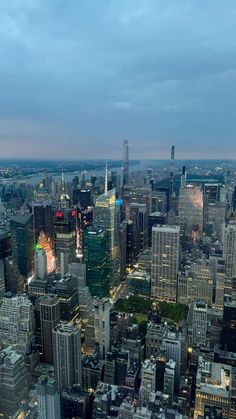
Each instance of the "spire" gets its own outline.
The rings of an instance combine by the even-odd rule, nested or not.
[[[61,184],[61,194],[64,195],[65,193],[65,182],[64,177],[63,162],[62,165],[62,169]]]
[[[105,172],[105,187],[104,189],[106,195],[108,191],[108,172],[107,163],[106,161]]]

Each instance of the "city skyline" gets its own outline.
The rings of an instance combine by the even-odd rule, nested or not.
[[[188,0],[164,2],[149,0],[122,0],[118,2],[93,1],[82,3],[50,0],[44,3],[30,0],[20,4],[14,0],[2,5],[0,20],[1,33],[0,50],[3,58],[0,70],[0,134],[1,158],[41,158],[58,159],[115,158],[122,155],[121,144],[125,138],[129,141],[132,159],[169,159],[171,145],[175,144],[179,156],[184,159],[216,158],[236,158],[234,134],[235,126],[233,88],[236,76],[235,29],[236,3],[230,0],[223,2],[210,0],[203,5]]]

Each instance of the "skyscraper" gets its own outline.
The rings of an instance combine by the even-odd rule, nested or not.
[[[129,183],[129,148],[128,141],[126,140],[124,140],[123,145],[123,186],[128,185]]]
[[[60,395],[58,391],[57,384],[56,380],[54,378],[50,378],[43,376],[39,378],[38,383],[36,387],[38,403],[38,419],[57,419],[61,417],[60,404]]]
[[[187,235],[191,236],[193,231],[201,234],[203,229],[203,193],[200,187],[188,184],[183,183],[180,189],[178,215],[180,223],[185,224],[186,230]]]
[[[40,248],[36,250],[34,258],[34,263],[35,273],[36,277],[44,280],[47,272],[47,259],[46,254],[44,249]]]
[[[96,228],[90,227],[85,230],[84,241],[84,261],[86,264],[86,268],[87,284],[92,295],[99,297],[106,297],[109,295],[110,283],[110,269],[111,271],[110,259],[109,233],[101,228]]]
[[[236,301],[231,299],[232,298],[228,298],[225,302],[224,304],[223,317],[223,324],[221,336],[221,344],[222,348],[227,350],[231,352],[236,352]]]
[[[7,297],[3,298],[2,303],[0,307],[0,341],[4,346],[9,345],[13,345],[16,351],[24,356],[31,352],[34,334],[34,318],[33,305],[30,301],[27,296],[23,295],[18,295],[11,298]]]
[[[44,232],[47,238],[51,243],[52,245],[53,241],[53,237],[52,210],[52,202],[49,200],[45,201],[34,201],[32,204],[33,223],[34,229],[34,242],[37,243],[41,232],[42,231]]]
[[[20,401],[26,397],[27,393],[27,374],[23,356],[15,351],[12,346],[10,346],[0,351],[0,411],[3,417],[14,417],[15,412],[18,410]]]
[[[27,215],[16,216],[11,218],[10,223],[12,242],[12,253],[14,262],[18,268],[19,272],[23,277],[28,278],[32,274],[33,262],[33,254],[34,250],[33,243],[34,242],[33,235],[33,218],[31,214],[25,214]]]
[[[236,275],[236,223],[229,223],[227,226],[223,225],[223,256],[225,260],[226,285],[226,288],[228,288],[228,293],[230,293],[232,286],[232,280]]]
[[[99,196],[96,201],[94,211],[94,225],[99,228],[106,230],[109,234],[109,241],[110,263],[111,274],[110,275],[111,279],[110,286],[111,288],[115,287],[119,284],[120,280],[120,256],[118,236],[117,219],[116,193],[114,188],[106,193]]]
[[[177,279],[179,266],[180,244],[180,226],[175,226],[161,225],[159,226],[154,226],[152,230],[152,261],[151,284],[151,297],[171,302],[176,302],[177,284]]]
[[[71,388],[75,386],[81,386],[82,382],[81,381],[82,376],[81,373],[81,339],[79,327],[67,322],[60,322],[53,332],[53,340],[54,362],[55,374],[57,378],[60,393],[67,389]]]
[[[101,359],[105,359],[105,357],[110,348],[110,304],[109,299],[104,298],[100,298],[95,302],[94,307],[94,318],[95,336],[95,340],[99,345],[99,354]]]
[[[43,358],[44,362],[48,364],[52,364],[53,362],[52,334],[54,328],[56,327],[60,320],[60,310],[59,301],[57,296],[53,294],[46,294],[45,296],[41,297],[40,302],[40,310],[41,332],[42,346]]]

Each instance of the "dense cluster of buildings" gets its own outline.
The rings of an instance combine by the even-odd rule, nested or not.
[[[209,167],[194,169],[189,175],[184,165],[181,169],[174,162],[174,146],[171,151],[171,165],[163,170],[156,167],[130,172],[129,145],[125,140],[122,172],[105,168],[105,174],[88,177],[84,172],[67,182],[63,173],[59,182],[49,173],[37,186],[13,179],[2,180],[0,210],[0,413],[4,418],[53,419],[64,418],[97,419],[115,418],[122,419],[206,418],[223,419],[236,417],[236,265],[235,168],[213,166],[209,176]],[[176,316],[184,307],[187,316]]]

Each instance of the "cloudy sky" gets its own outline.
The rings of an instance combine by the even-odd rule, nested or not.
[[[236,157],[236,0],[0,0],[0,157],[69,158],[121,158],[121,144],[124,138],[129,140],[131,158],[168,158],[170,145],[176,144],[176,158],[199,158]]]

